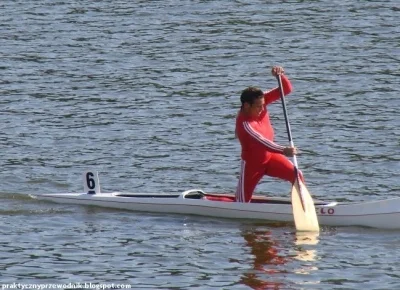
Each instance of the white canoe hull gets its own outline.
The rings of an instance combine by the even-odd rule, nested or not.
[[[270,198],[268,203],[244,203],[217,201],[200,198],[187,198],[192,193],[202,191],[193,190],[177,195],[137,194],[109,193],[90,194],[82,193],[47,194],[33,195],[34,198],[60,203],[71,204],[87,205],[144,212],[193,215],[237,219],[249,219],[284,222],[293,222],[292,208],[289,199]],[[357,203],[316,203],[316,209],[320,225],[331,226],[362,226],[386,229],[400,229],[400,197],[385,200]],[[264,196],[259,198],[267,200]]]

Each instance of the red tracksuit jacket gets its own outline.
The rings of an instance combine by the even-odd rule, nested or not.
[[[269,114],[267,109],[267,105],[279,99],[280,95],[279,88],[276,88],[264,93],[265,103],[265,109],[257,118],[246,117],[240,110],[236,120],[236,133],[242,148],[241,159],[251,164],[263,164],[269,161],[271,151],[272,153],[283,153],[284,146],[277,145],[273,142],[274,138],[274,130],[270,122]],[[281,76],[284,93],[285,96],[292,91],[292,86],[286,75]]]

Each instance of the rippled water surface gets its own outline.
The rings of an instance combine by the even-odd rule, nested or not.
[[[0,179],[0,283],[125,283],[139,289],[400,289],[400,232],[360,228],[324,228],[318,237],[296,235],[293,226],[184,216],[145,214],[70,205],[60,205],[31,200],[30,193],[81,192],[81,173],[89,167],[99,171],[103,191],[156,192],[179,192],[193,187],[216,192],[234,192],[237,180],[240,149],[234,135],[234,122],[241,90],[252,84],[267,90],[277,85],[269,70],[273,64],[283,65],[295,88],[287,101],[295,144],[300,148],[299,162],[314,197],[327,200],[365,201],[399,196],[400,188],[400,123],[399,119],[400,33],[399,1],[104,1],[19,1],[3,0],[0,4],[0,147]],[[287,197],[290,185],[265,177],[256,192]],[[287,142],[281,104],[269,106],[278,144]]]

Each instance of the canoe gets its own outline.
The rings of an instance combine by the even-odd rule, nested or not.
[[[178,194],[163,193],[159,194],[112,192],[107,194],[99,191],[98,173],[84,172],[84,192],[78,193],[36,194],[30,195],[35,199],[67,204],[74,204],[95,206],[143,212],[192,215],[236,219],[250,219],[268,221],[286,222],[294,223],[290,198],[285,198],[258,196],[253,196],[251,203],[235,203],[233,194],[226,194],[206,193],[199,189],[191,189]],[[353,202],[349,203],[314,201],[319,223],[324,226],[361,226],[385,229],[400,229],[400,198],[392,198],[391,199],[363,202]]]

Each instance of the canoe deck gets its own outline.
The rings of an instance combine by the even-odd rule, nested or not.
[[[183,196],[186,199],[199,199],[212,201],[227,202],[235,202],[235,195],[231,194],[217,193],[205,193],[202,191],[193,191]],[[273,204],[291,204],[290,198],[269,197],[263,196],[256,196],[258,195],[252,197],[250,203]],[[173,198],[178,198],[182,196],[182,194],[168,194],[162,195],[158,194],[154,195],[148,194],[138,194],[121,193],[115,195],[120,197],[143,198],[164,198],[168,199]],[[330,203],[318,200],[314,200],[315,205],[326,205]]]

